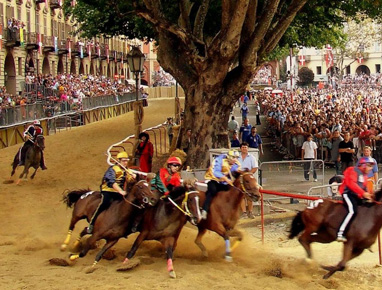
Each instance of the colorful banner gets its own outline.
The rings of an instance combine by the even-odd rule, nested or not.
[[[109,58],[109,49],[108,45],[106,45],[106,49],[107,63],[109,64],[110,59]]]
[[[55,52],[58,53],[58,37],[55,36],[54,39],[54,44]]]
[[[80,57],[82,60],[84,56],[83,52],[83,48],[84,44],[83,42],[78,42],[78,43],[80,47]]]
[[[38,52],[41,56],[42,52],[42,36],[39,32],[37,35],[38,48]]]
[[[22,48],[24,45],[24,34],[23,36],[24,29],[22,28],[20,28],[20,44]]]
[[[325,60],[327,68],[329,68],[333,66],[334,64],[333,59],[333,55],[331,46],[328,44],[327,43],[326,49]]]
[[[305,57],[304,55],[300,55],[299,58],[299,62],[300,66],[304,66],[306,62]]]
[[[91,61],[91,44],[88,44],[88,53],[89,61]]]
[[[68,58],[71,59],[71,40],[68,39],[67,42],[68,54]]]

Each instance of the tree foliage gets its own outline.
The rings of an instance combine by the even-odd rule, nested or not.
[[[313,46],[320,47],[329,42],[334,46],[337,39],[341,39],[341,28],[346,18],[355,16],[359,11],[375,19],[381,18],[382,0],[349,0],[345,1],[329,0],[153,0],[78,0],[75,8],[67,5],[65,10],[75,18],[82,35],[89,38],[97,35],[114,36],[124,36],[130,39],[136,38],[149,40],[153,39],[158,43],[157,58],[162,67],[175,78],[185,91],[185,126],[193,125],[194,134],[191,147],[188,152],[188,162],[193,166],[202,166],[206,164],[208,149],[228,145],[226,134],[229,113],[257,69],[268,59],[285,53],[289,47],[304,46]]]
[[[307,86],[311,85],[314,79],[314,74],[312,70],[307,67],[302,67],[298,72],[298,85],[303,86]]]

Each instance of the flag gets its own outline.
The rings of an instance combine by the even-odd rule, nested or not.
[[[102,56],[101,55],[101,49],[99,44],[97,44],[97,49],[98,57]]]
[[[299,62],[301,66],[304,66],[306,61],[305,58],[305,56],[304,55],[300,55],[299,58]]]
[[[108,45],[105,45],[106,49],[107,62],[109,65],[109,49]]]
[[[360,64],[364,62],[364,60],[363,55],[359,53],[357,56],[357,62]]]
[[[328,44],[327,43],[326,50],[325,59],[326,65],[328,68],[333,66],[334,64],[333,59],[333,55],[331,46]]]
[[[117,53],[118,52],[114,51],[114,61],[116,64],[117,60]]]
[[[71,59],[71,41],[69,38],[67,41],[68,54],[69,54],[68,58]]]
[[[2,38],[3,28],[2,24],[0,24],[0,50],[2,50]]]
[[[55,52],[58,53],[58,37],[54,36],[54,42]]]
[[[88,53],[89,61],[91,61],[91,45],[89,42],[88,47]]]
[[[42,36],[39,32],[37,35],[38,49],[38,53],[41,54],[42,54]]]
[[[83,49],[84,43],[82,42],[78,42],[78,44],[80,47],[80,58],[82,59],[84,57],[83,53]]]
[[[24,45],[24,34],[23,36],[24,29],[22,28],[20,28],[20,44],[22,48]]]

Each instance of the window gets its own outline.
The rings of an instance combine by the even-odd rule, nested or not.
[[[317,66],[316,69],[316,73],[317,75],[321,75],[322,73],[322,71],[321,66]]]
[[[0,5],[0,23],[4,28],[4,10],[3,12],[4,8],[3,10],[4,7],[2,3]]]
[[[40,23],[39,18],[39,14],[36,10],[35,19],[35,32],[37,33],[41,33],[40,28],[39,30]]]
[[[349,75],[351,74],[351,68],[349,64],[347,67],[346,65],[346,74]]]
[[[45,16],[44,18],[44,24],[43,22],[44,27],[44,31],[42,32],[44,32],[44,36],[48,36],[47,22],[47,18]]]
[[[31,19],[30,10],[28,10],[26,16],[26,28],[28,33],[32,32],[31,31]]]
[[[375,65],[376,73],[380,73],[381,71],[381,65],[379,64],[377,64]]]

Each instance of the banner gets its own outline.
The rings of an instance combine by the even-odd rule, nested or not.
[[[41,56],[42,52],[42,36],[39,32],[37,35],[38,48],[38,52]]]
[[[333,55],[331,46],[328,44],[327,43],[326,49],[325,60],[327,68],[329,68],[333,66],[334,64],[333,59]]]
[[[24,45],[24,34],[23,36],[24,29],[22,28],[20,28],[20,44],[22,48]]]
[[[106,51],[107,61],[108,65],[110,60],[109,59],[109,48],[107,44],[106,47]]]
[[[2,38],[3,28],[2,24],[0,24],[0,50],[2,50]]]
[[[91,45],[89,42],[88,47],[88,53],[89,61],[91,61]]]
[[[300,66],[304,66],[306,62],[305,57],[304,55],[300,55],[299,58],[299,62]]]
[[[78,42],[78,44],[80,48],[80,57],[82,60],[84,56],[83,52],[83,48],[84,44],[83,42]]]
[[[54,39],[54,46],[56,54],[58,53],[58,37],[55,36]]]
[[[67,42],[68,56],[69,59],[71,59],[71,40],[68,39]]]

